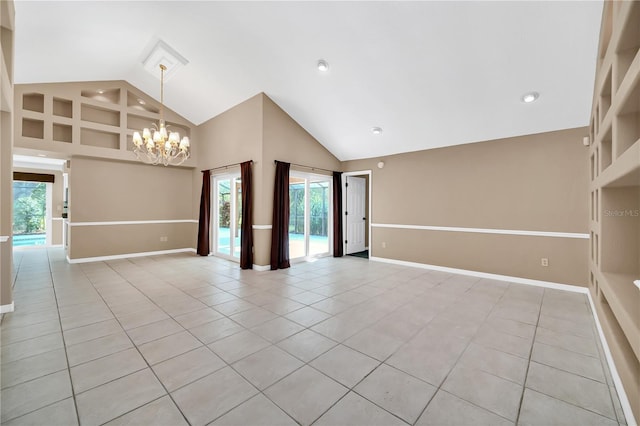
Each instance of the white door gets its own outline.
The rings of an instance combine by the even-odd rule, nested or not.
[[[365,237],[366,217],[365,200],[366,182],[365,178],[346,176],[346,185],[345,189],[346,195],[345,215],[346,229],[346,254],[357,253],[365,250]]]

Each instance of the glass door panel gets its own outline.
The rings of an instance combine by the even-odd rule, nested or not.
[[[216,200],[216,211],[214,212],[215,218],[213,230],[214,234],[214,253],[226,257],[239,258],[241,246],[240,235],[241,216],[242,212],[241,205],[241,181],[239,177],[232,176],[214,177],[214,200]]]
[[[290,213],[289,222],[289,258],[293,259],[305,257],[307,252],[306,246],[305,229],[305,223],[306,199],[305,195],[306,189],[306,179],[297,177],[290,177],[289,190]]]
[[[330,225],[329,221],[330,195],[330,184],[328,180],[310,179],[309,184],[310,224],[309,228],[310,232],[309,239],[309,255],[312,256],[322,254],[329,253],[330,249],[329,242],[329,231]]]
[[[48,188],[51,184],[40,182],[14,181],[13,186],[14,205],[13,212],[13,247],[28,246],[43,246],[47,244],[47,198]]]
[[[217,234],[215,252],[221,254],[231,256],[231,183],[230,179],[216,179],[216,185],[215,185],[217,204],[217,219],[216,223],[217,227]]]
[[[303,174],[290,177],[289,191],[290,201],[289,234],[289,249],[290,259],[295,259],[326,254],[330,253],[330,239],[332,223],[330,214],[331,208],[331,181],[329,177]]]

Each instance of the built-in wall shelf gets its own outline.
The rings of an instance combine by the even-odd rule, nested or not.
[[[23,98],[22,109],[39,113],[44,113],[44,95],[40,93],[24,93]]]
[[[160,105],[150,97],[125,82],[112,81],[110,82],[93,82],[17,85],[14,100],[15,110],[14,123],[16,131],[15,146],[24,148],[64,153],[69,156],[78,155],[115,159],[138,161],[131,152],[133,148],[132,139],[133,132],[152,127],[160,118]],[[191,136],[193,124],[166,108],[164,112],[167,129],[177,131],[183,136]],[[184,166],[195,167],[194,148],[192,144],[192,158],[185,162]]]
[[[605,334],[635,417],[640,419],[640,384],[637,379],[640,372],[640,290],[633,282],[640,279],[640,1],[622,1],[618,2],[605,2],[600,39],[595,91],[591,111],[589,164],[590,170],[590,235],[591,239],[589,285]]]
[[[633,283],[635,276],[630,274],[626,274],[604,273],[604,283],[601,287],[608,300],[609,305],[615,305],[611,310],[616,312],[615,316],[618,324],[624,333],[636,357],[640,359],[640,329],[638,321],[640,314],[637,307],[640,306],[640,291]]]
[[[64,99],[53,97],[53,115],[59,117],[72,118],[73,110],[73,105],[72,101]]]
[[[615,161],[615,167],[609,168],[605,170],[597,176],[594,182],[595,187],[633,185],[640,181],[636,178],[640,172],[640,138],[633,145],[622,153]]]

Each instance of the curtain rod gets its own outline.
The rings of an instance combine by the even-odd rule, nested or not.
[[[309,166],[293,163],[289,163],[293,166],[310,169],[313,170],[319,170],[324,171],[329,173],[333,173],[333,170],[330,170],[322,168]],[[274,160],[274,164],[278,162],[278,160]]]
[[[226,165],[204,170],[201,171],[203,172],[208,170],[209,171],[211,171],[221,169],[227,169],[227,168],[235,166],[240,165],[243,163],[241,162],[239,163],[235,163]],[[253,163],[252,159],[248,161],[251,163]]]

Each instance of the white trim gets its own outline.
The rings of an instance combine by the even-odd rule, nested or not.
[[[270,265],[259,265],[253,264],[252,266],[253,270],[260,272],[262,271],[266,271],[270,270]]]
[[[443,231],[456,232],[479,233],[493,234],[514,235],[553,237],[564,238],[589,239],[590,235],[586,233],[549,232],[545,231],[513,230],[501,229],[479,228],[454,227],[434,226],[413,225],[393,224],[386,224],[374,223],[371,227],[422,230]]]
[[[0,243],[3,243],[8,241],[10,237],[8,236],[0,236]]]
[[[481,272],[440,266],[392,259],[377,257],[370,257],[370,260],[381,262],[432,270],[464,275],[509,282],[567,291],[581,293],[585,294],[589,292],[588,288],[578,286],[532,279]]]
[[[257,230],[270,230],[272,229],[272,225],[252,225],[252,229]]]
[[[0,305],[0,314],[3,314],[13,312],[15,307],[14,303],[12,300],[11,304],[4,305]]]
[[[187,219],[182,220],[151,220],[129,221],[116,221],[94,222],[69,222],[68,225],[71,226],[100,226],[123,225],[153,224],[168,223],[198,223],[198,220]]]
[[[631,406],[620,377],[615,365],[612,355],[599,320],[593,300],[590,292],[586,292],[592,312],[595,320],[596,326],[605,356],[619,399],[625,418],[627,425],[631,426],[637,424],[635,420]]]
[[[52,199],[53,197],[53,183],[47,181],[45,184],[46,191],[45,208],[45,246],[51,246],[52,242],[52,231],[53,225],[52,226],[53,211],[52,213],[53,203]]]
[[[52,220],[55,221],[60,221],[65,220],[61,217],[52,217]]]
[[[186,252],[191,252],[195,253],[197,249],[191,248],[183,248],[181,249],[174,249],[157,251],[147,252],[133,253],[114,255],[71,259],[67,254],[67,261],[72,264],[79,263],[85,263],[92,262],[113,260],[130,258],[151,256],[158,255],[162,255]]]

